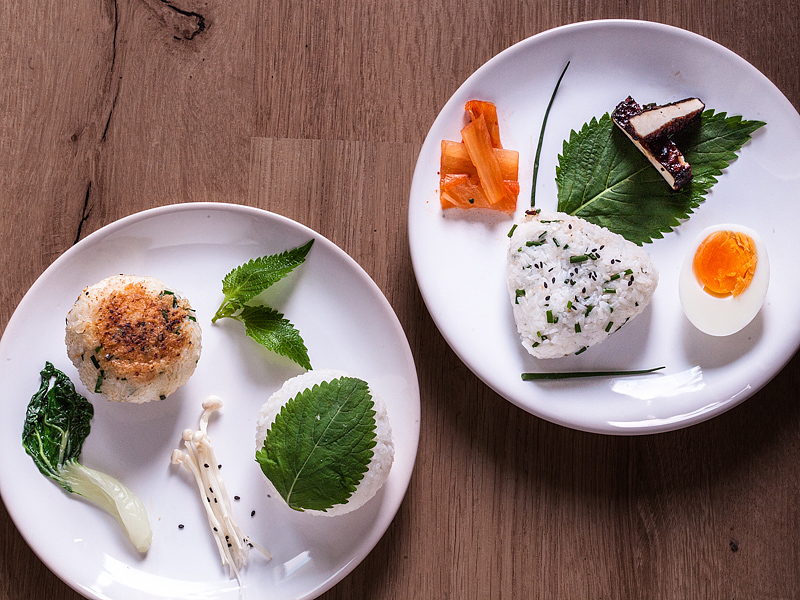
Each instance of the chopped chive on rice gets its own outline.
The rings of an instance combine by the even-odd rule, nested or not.
[[[524,346],[532,355],[541,358],[555,358],[580,353],[610,336],[625,319],[638,314],[649,303],[658,280],[656,269],[646,251],[619,236],[576,217],[550,211],[542,211],[537,219],[529,213],[518,225],[509,246],[507,271],[508,285],[516,325]],[[628,285],[612,284],[624,278],[626,284],[632,278],[633,270],[637,273],[635,283]],[[517,302],[516,289],[527,290],[524,302]],[[571,252],[566,250],[566,240],[574,248]],[[513,251],[520,246],[525,250],[522,254]],[[630,266],[630,276],[622,265]],[[542,219],[550,222],[543,226]]]

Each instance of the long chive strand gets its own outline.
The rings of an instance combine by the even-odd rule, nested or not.
[[[535,194],[538,171],[539,164],[545,129],[551,107],[561,82],[565,74],[570,63],[568,60],[556,84],[545,112],[538,142],[533,168],[533,173],[531,195],[531,207],[535,207]]]
[[[653,373],[666,367],[662,366],[656,368],[640,370],[620,371],[587,371],[565,372],[550,372],[522,373],[521,377],[523,381],[542,380],[552,380],[576,378],[603,377],[609,377],[639,375]]]

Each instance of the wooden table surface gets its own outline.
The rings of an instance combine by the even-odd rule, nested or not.
[[[797,109],[800,105],[800,4],[795,0],[613,0],[581,1],[374,0],[201,2],[193,0],[14,0],[0,6],[0,326],[4,327],[26,290],[57,256],[98,228],[136,211],[179,202],[214,201],[244,204],[274,211],[314,228],[344,249],[372,276],[392,304],[406,332],[418,368],[422,413],[419,455],[409,489],[397,516],[371,555],[323,598],[800,598],[800,362],[797,357],[757,395],[722,416],[684,430],[642,437],[613,437],[573,431],[526,414],[490,390],[460,362],[433,325],[414,280],[407,236],[407,201],[417,153],[437,113],[463,80],[492,56],[524,38],[562,24],[601,18],[636,18],[675,25],[711,38],[745,58],[775,83]],[[31,551],[0,504],[0,600],[24,600],[80,597],[51,573]]]

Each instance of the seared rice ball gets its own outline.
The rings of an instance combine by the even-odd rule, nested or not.
[[[69,357],[79,372],[80,378],[88,390],[103,394],[110,401],[140,403],[164,399],[189,380],[194,371],[201,352],[201,330],[189,301],[155,278],[117,274],[83,290],[66,318],[66,344]]]

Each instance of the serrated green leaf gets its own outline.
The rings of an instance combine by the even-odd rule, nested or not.
[[[310,363],[306,346],[297,329],[282,314],[267,306],[257,306],[244,306],[240,313],[234,317],[244,323],[247,335],[269,350],[291,359],[307,370],[312,368]]]
[[[313,239],[302,246],[288,250],[284,252],[253,259],[229,272],[224,278],[222,284],[222,290],[227,301],[234,301],[241,305],[247,302],[287,275],[304,261],[313,244]]]
[[[343,377],[316,385],[300,393],[284,405],[267,434],[263,447],[255,453],[261,469],[290,507],[296,510],[327,510],[335,505],[347,502],[366,472],[376,443],[375,434],[376,429],[374,404],[366,382],[352,377]]]
[[[680,191],[673,191],[647,159],[613,123],[609,114],[590,121],[578,132],[572,131],[563,148],[556,171],[559,211],[578,216],[612,231],[639,245],[661,237],[690,216],[727,166],[736,159],[736,152],[764,122],[743,120],[740,116],[727,117],[725,112],[716,114],[709,109],[702,114],[699,126],[690,127],[673,138],[692,168],[693,180]]]

